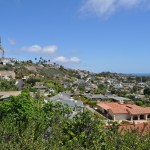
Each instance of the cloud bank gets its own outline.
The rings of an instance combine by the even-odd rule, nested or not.
[[[55,57],[54,61],[62,63],[70,63],[68,62],[73,63],[79,63],[80,61],[80,59],[76,57],[67,58],[63,56],[60,56],[56,58]]]
[[[135,9],[141,9],[150,8],[150,0],[84,0],[83,4],[80,9],[81,12],[84,13],[89,13],[102,17],[108,17],[115,13],[119,10],[124,9],[124,10]]]
[[[33,46],[24,47],[20,48],[22,49],[20,50],[28,53],[41,54],[39,55],[46,54],[55,54],[58,49],[58,46],[54,45],[43,46],[43,47],[39,45],[31,45]],[[80,61],[81,60],[77,57],[72,57],[68,58],[64,56],[59,56],[53,59],[55,62],[62,63],[79,63]]]
[[[21,48],[21,50],[26,51],[31,53],[35,53],[50,54],[54,54],[58,49],[59,48],[55,45],[50,45],[42,47],[43,46],[37,45],[31,45],[33,46],[25,47]]]

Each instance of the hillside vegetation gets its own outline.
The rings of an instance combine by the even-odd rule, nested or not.
[[[150,134],[145,135],[139,134],[136,130],[129,133],[121,134],[118,130],[118,126],[114,124],[111,128],[104,128],[103,121],[94,116],[86,110],[73,118],[70,117],[72,113],[68,106],[63,106],[59,103],[55,104],[50,103],[44,104],[42,99],[34,99],[30,97],[28,91],[23,91],[22,94],[16,97],[11,97],[10,101],[0,102],[0,149],[5,150],[44,150],[85,150],[124,150],[148,150],[150,147]]]

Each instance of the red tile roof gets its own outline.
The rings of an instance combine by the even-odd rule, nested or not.
[[[106,110],[111,109],[111,107],[104,103],[98,103],[97,106],[99,106]]]
[[[15,96],[19,96],[17,95],[21,94],[21,91],[2,91],[4,92],[0,92],[0,96],[11,96],[9,95]]]
[[[121,133],[130,132],[133,130],[137,130],[139,134],[140,133],[142,135],[143,135],[150,132],[150,122],[145,122],[143,123],[132,124],[128,124],[124,125],[126,124],[119,125],[119,130]]]
[[[111,110],[113,114],[128,114],[127,110],[126,109],[116,108],[112,108],[109,110]]]
[[[137,115],[146,114],[150,114],[150,107],[145,108],[143,107],[132,104],[120,104],[116,102],[100,102],[96,105],[98,106],[108,111],[108,110],[112,111],[113,114],[128,114]]]

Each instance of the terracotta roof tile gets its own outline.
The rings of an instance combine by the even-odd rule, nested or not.
[[[126,109],[116,108],[112,108],[109,110],[113,112],[113,114],[128,114],[127,110]]]
[[[105,109],[106,110],[110,109],[111,107],[107,105],[104,103],[98,103],[97,106],[99,106]]]
[[[121,133],[130,132],[133,130],[137,130],[138,132],[139,133],[143,135],[150,132],[150,122],[146,122],[142,123],[132,124],[128,124],[124,125],[126,124],[123,125],[123,124],[119,126],[119,130]]]
[[[150,107],[146,107],[146,108],[132,104],[121,104],[114,102],[100,102],[96,105],[106,110],[110,110],[111,111],[115,114],[128,114],[128,113],[133,115],[144,114],[150,114]]]

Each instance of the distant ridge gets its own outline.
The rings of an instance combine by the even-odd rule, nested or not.
[[[141,76],[150,76],[150,73],[128,73],[128,75]]]

